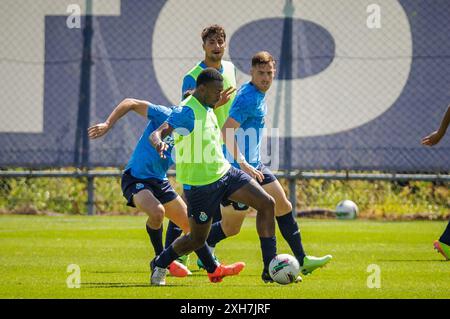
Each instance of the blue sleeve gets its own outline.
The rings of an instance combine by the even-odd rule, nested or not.
[[[251,110],[253,109],[249,100],[243,97],[238,95],[233,102],[229,112],[229,117],[231,117],[239,123],[241,124],[245,122],[251,115]]]
[[[172,127],[173,127],[178,134],[183,135],[187,135],[194,130],[195,117],[191,108],[187,107],[181,107],[181,106],[174,109],[169,117],[166,122]]]
[[[191,76],[190,75],[186,75],[183,80],[182,89],[181,99],[183,100],[183,95],[184,95],[186,91],[195,89],[196,85],[196,83],[195,79]]]
[[[174,106],[168,107],[149,103],[147,111],[147,116],[148,120],[152,121],[163,122],[169,117],[172,111],[173,107]]]

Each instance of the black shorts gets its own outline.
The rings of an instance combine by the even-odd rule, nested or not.
[[[257,169],[263,173],[264,177],[263,181],[259,184],[262,186],[273,182],[277,180],[277,179],[268,167],[267,168],[264,164],[260,164],[260,165]]]
[[[185,196],[188,208],[188,216],[193,217],[198,224],[202,224],[206,223],[216,214],[220,211],[220,203],[236,191],[251,181],[251,177],[241,170],[231,167],[224,176],[214,183],[202,186],[192,186],[188,189],[184,189]]]
[[[263,181],[261,183],[257,182],[262,186],[271,183],[277,180],[273,173],[272,173],[270,169],[263,164],[260,164],[257,169],[263,173],[264,177]],[[222,206],[226,207],[227,206],[232,205],[235,210],[240,211],[244,211],[248,209],[249,208],[248,206],[241,203],[239,203],[226,199],[221,202]]]
[[[123,194],[127,201],[127,206],[136,207],[133,201],[133,195],[144,189],[148,189],[158,200],[162,205],[175,199],[178,195],[171,185],[168,180],[161,180],[153,178],[145,179],[139,179],[134,177],[130,174],[129,169],[123,173],[121,181],[121,186]]]

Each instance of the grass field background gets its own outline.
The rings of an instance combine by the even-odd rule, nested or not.
[[[195,262],[196,258],[191,254],[190,267],[194,274],[187,278],[167,277],[167,287],[150,287],[148,263],[153,254],[145,228],[145,216],[98,216],[94,217],[74,216],[55,217],[43,216],[0,216],[0,277],[0,298],[185,298],[189,299],[208,298],[450,298],[450,263],[446,261],[432,249],[432,241],[438,237],[445,228],[445,222],[431,221],[400,222],[317,220],[299,219],[305,250],[312,255],[332,254],[334,258],[328,266],[304,277],[301,284],[284,286],[273,284],[264,284],[260,278],[262,265],[254,218],[247,218],[240,234],[224,241],[217,247],[217,255],[224,262],[245,261],[247,266],[239,276],[225,278],[221,284],[210,284],[204,271],[198,271]],[[81,269],[81,287],[69,289],[65,281],[70,274],[66,272],[68,264],[78,264]],[[371,264],[377,264],[381,270],[381,288],[368,289],[366,282],[370,274],[366,268]],[[278,253],[291,253],[278,231]]]

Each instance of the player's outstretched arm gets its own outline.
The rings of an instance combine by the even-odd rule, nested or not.
[[[450,105],[449,105],[442,121],[440,126],[438,130],[433,132],[427,136],[422,139],[422,143],[423,145],[432,146],[437,144],[442,138],[445,134],[449,125],[450,121]]]
[[[240,123],[231,117],[228,117],[227,121],[224,124],[222,128],[222,135],[224,143],[236,162],[239,164],[241,169],[252,177],[256,179],[261,183],[264,178],[263,173],[259,171],[246,162],[245,158],[240,151],[237,143],[235,137],[235,131],[240,127]]]
[[[161,158],[166,158],[164,151],[168,149],[168,145],[163,141],[164,138],[169,135],[173,132],[174,128],[171,126],[166,122],[165,122],[149,136],[149,140],[151,144],[157,151],[160,155]]]
[[[88,128],[88,134],[89,138],[94,139],[98,138],[106,134],[114,125],[118,120],[130,111],[134,111],[143,117],[147,117],[147,109],[150,103],[147,101],[130,98],[126,98],[116,106],[105,122],[94,125]]]

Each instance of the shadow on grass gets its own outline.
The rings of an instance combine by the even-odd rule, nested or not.
[[[131,271],[123,270],[120,270],[116,271],[86,271],[84,272],[90,273],[107,274],[125,273],[149,273],[149,271]]]
[[[152,286],[148,283],[122,283],[118,282],[114,283],[106,282],[92,282],[88,283],[83,283],[81,284],[81,288],[155,288],[164,289],[164,287],[180,287],[184,286],[187,287],[184,285],[170,284],[166,284],[166,286]]]
[[[176,287],[188,287],[189,285],[184,284],[179,284],[167,283],[166,286],[152,286],[148,283],[132,283],[110,282],[89,282],[83,283],[81,285],[82,288],[153,288]],[[118,271],[89,271],[89,273],[108,274],[122,273],[139,274],[149,274],[149,271],[132,271],[120,270]],[[192,270],[192,274],[188,277],[207,277],[206,272],[199,270]],[[176,278],[169,275],[168,274],[167,278]]]
[[[82,283],[81,286],[83,288],[144,288],[149,287],[151,286],[147,283],[119,283],[99,282],[94,282],[90,283]]]
[[[127,273],[134,274],[145,273],[149,274],[151,272],[149,271],[140,271],[134,270],[130,271],[126,270],[117,270],[113,271],[84,271],[89,273],[108,274],[114,274]],[[206,272],[202,270],[191,270],[193,276],[197,276],[206,275]]]
[[[376,261],[383,262],[449,262],[445,260],[432,259],[380,259]]]
[[[156,288],[161,289],[173,287],[196,288],[196,284],[191,282],[175,283],[168,277],[169,282],[167,282],[165,286],[152,286],[148,283],[136,282],[131,283],[123,282],[87,282],[81,284],[81,288],[146,288]],[[234,287],[235,288],[250,287],[254,287],[260,283],[267,287],[279,287],[280,285],[273,283],[266,284],[261,281],[260,276],[252,275],[247,275],[247,277],[255,277],[255,283],[227,283],[226,286],[228,288]],[[205,279],[205,282],[201,284],[210,284],[211,287],[220,286],[220,283],[216,284],[209,283],[208,279]],[[205,273],[188,276],[191,277],[206,277]],[[226,282],[227,278],[223,280]]]
[[[89,283],[82,283],[80,288],[94,289],[117,288],[139,288],[162,289],[169,289],[174,287],[191,289],[194,288],[203,288],[197,287],[195,283],[176,284],[172,282],[168,283],[164,286],[152,286],[148,283],[122,283],[118,282],[114,283],[104,282],[93,282]],[[281,287],[281,285],[274,283],[270,283],[266,284],[261,281],[255,281],[255,283],[245,283],[225,284],[226,288],[250,288],[265,287],[268,289],[275,289]],[[210,283],[211,287],[220,287],[220,284],[214,284]],[[293,284],[291,285],[296,286],[301,287],[301,283]],[[207,281],[203,284],[209,284]]]

